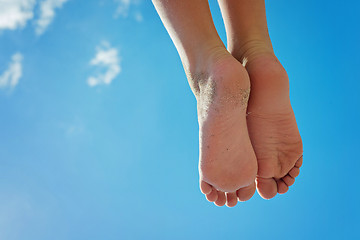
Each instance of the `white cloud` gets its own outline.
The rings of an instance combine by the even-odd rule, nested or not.
[[[13,88],[17,85],[22,75],[22,65],[23,55],[19,53],[17,53],[12,56],[12,59],[7,70],[1,75],[0,76],[0,88],[4,88],[8,87]]]
[[[118,55],[118,51],[116,48],[112,48],[108,42],[104,42],[99,46],[97,48],[97,52],[95,57],[90,61],[90,65],[94,66],[98,66],[103,68],[107,68],[105,72],[96,76],[92,76],[88,78],[87,82],[89,86],[93,87],[100,84],[105,84],[107,85],[111,83],[117,76],[121,71],[120,63],[120,59]]]
[[[138,5],[140,4],[140,0],[115,0],[113,1],[117,4],[117,8],[115,14],[115,18],[119,17],[120,16],[125,18],[128,17],[130,10],[131,6],[134,5]],[[143,17],[140,12],[136,12],[134,15],[135,20],[139,22],[143,21]]]
[[[70,119],[64,120],[60,120],[60,122],[58,118],[55,122],[55,126],[59,128],[64,134],[65,136],[70,138],[72,137],[76,137],[81,136],[88,133],[85,126],[84,122],[81,117],[77,116],[74,116]]]
[[[116,17],[119,16],[127,17],[131,2],[131,0],[114,0],[118,5],[118,7],[117,7],[115,15]]]
[[[38,16],[35,17],[35,30],[36,34],[40,35],[44,32],[54,19],[55,15],[55,10],[62,7],[64,3],[69,0],[0,0],[0,30],[14,30],[19,29],[25,27],[28,21],[34,18],[35,14],[34,13],[35,6],[39,6]]]
[[[55,9],[57,8],[61,8],[65,2],[69,1],[67,0],[45,0],[41,2],[40,7],[40,15],[37,21],[36,22],[36,32],[39,36],[40,35],[44,32],[51,23],[53,20],[55,16]]]
[[[34,16],[33,11],[36,1],[34,0],[0,0],[0,30],[6,30],[4,29],[14,30],[18,28],[22,28],[26,26],[27,21],[33,18]]]
[[[142,22],[143,21],[143,17],[141,13],[140,12],[136,12],[134,16],[135,16],[135,20],[138,22]]]

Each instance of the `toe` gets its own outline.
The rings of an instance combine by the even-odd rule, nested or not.
[[[239,201],[246,201],[250,199],[254,194],[256,190],[256,188],[255,181],[254,183],[246,187],[240,189],[236,191]]]
[[[215,202],[217,200],[218,196],[217,190],[216,189],[212,187],[212,191],[208,194],[207,193],[206,197],[209,202]]]
[[[287,175],[281,179],[287,184],[285,185],[290,186],[294,184],[295,180],[295,179],[288,174],[289,175]]]
[[[226,196],[227,200],[226,204],[228,207],[232,207],[236,206],[237,202],[237,196],[235,192],[231,192],[233,193],[226,193]]]
[[[226,202],[226,197],[224,192],[220,191],[218,191],[218,197],[216,201],[215,200],[215,205],[218,206],[224,206]]]
[[[260,196],[265,199],[270,199],[276,196],[277,192],[277,185],[276,181],[272,178],[262,178],[258,177],[256,180],[257,189]]]
[[[209,184],[201,180],[200,183],[200,188],[202,193],[206,195],[211,193],[212,189],[212,186]]]
[[[301,156],[297,161],[295,164],[295,168],[296,167],[300,168],[302,166],[303,160],[303,156]]]
[[[299,175],[300,171],[301,170],[297,167],[295,167],[291,169],[288,174],[289,175],[293,178],[295,178]]]
[[[277,180],[277,186],[278,192],[279,194],[283,194],[287,192],[289,188],[286,184],[282,179],[278,179],[280,180]]]

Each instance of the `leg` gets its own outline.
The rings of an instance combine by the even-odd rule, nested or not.
[[[247,122],[251,140],[258,161],[257,188],[260,195],[267,199],[274,197],[278,193],[285,193],[294,182],[302,162],[302,142],[290,102],[289,93],[289,80],[286,72],[274,54],[267,27],[265,7],[265,0],[219,0],[227,32],[228,48],[232,55],[245,65],[250,77],[251,85],[251,95],[249,100]]]
[[[199,139],[200,155],[199,160],[200,188],[209,200],[220,206],[227,202],[227,206],[236,206],[238,195],[244,200],[248,199],[254,194],[255,188],[254,182],[257,170],[256,158],[249,139],[246,121],[246,111],[250,82],[246,71],[240,63],[228,53],[217,33],[213,23],[207,0],[184,0],[180,1],[158,0],[152,0],[178,51],[188,78],[189,83],[197,101],[199,129]]]

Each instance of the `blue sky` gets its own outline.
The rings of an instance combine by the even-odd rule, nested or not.
[[[359,51],[360,34],[358,30],[360,2],[354,0],[340,3],[336,1],[292,1],[280,0],[267,2],[269,29],[276,53],[290,75],[291,97],[304,144],[304,163],[296,184],[285,194],[268,201],[261,199],[257,194],[249,201],[231,209],[224,207],[220,208],[208,203],[198,189],[198,130],[195,99],[190,91],[176,50],[149,0],[128,1],[124,0],[9,0],[0,2],[0,239],[10,240],[81,239],[330,239],[353,239],[359,236],[360,220],[358,175],[359,163],[358,144],[360,114]],[[210,0],[214,21],[223,40],[225,33],[216,1]]]

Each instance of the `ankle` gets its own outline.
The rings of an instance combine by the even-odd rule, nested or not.
[[[226,109],[231,106],[235,106],[239,109],[246,109],[248,99],[250,91],[250,80],[247,72],[240,62],[236,60],[233,56],[226,51],[226,54],[215,56],[208,64],[206,69],[202,70],[202,72],[189,73],[188,76],[189,83],[199,105],[215,104],[222,110]],[[201,111],[198,116],[202,116]]]
[[[208,58],[212,59],[213,57],[227,51],[223,43],[219,37],[219,39],[215,38],[204,39],[202,38],[201,40],[183,43],[175,44],[181,59],[181,61],[186,72],[192,72],[196,71],[196,68],[205,64],[205,63]]]
[[[226,50],[225,46],[215,46],[204,49],[197,49],[193,52],[191,56],[187,55],[186,57],[186,61],[183,61],[183,66],[191,88],[196,97],[200,92],[200,85],[206,83],[209,78],[215,74],[215,72],[221,71],[222,69],[227,68],[226,64],[231,60],[236,61],[232,55]]]
[[[224,45],[214,43],[212,44],[204,44],[203,46],[191,49],[191,51],[185,51],[180,55],[183,65],[185,72],[193,74],[201,73],[209,69],[209,66],[213,64],[228,55],[231,56],[226,49]]]
[[[259,95],[265,95],[270,93],[274,96],[282,97],[280,102],[283,103],[289,99],[288,92],[289,94],[289,79],[286,71],[274,53],[271,45],[267,44],[260,40],[253,40],[245,43],[236,48],[228,49],[237,60],[241,62],[246,69],[250,77],[251,81],[252,90],[259,93],[263,92]]]
[[[229,52],[239,61],[244,65],[246,65],[246,63],[251,62],[258,57],[261,56],[267,55],[268,56],[275,56],[272,46],[271,41],[268,39],[257,39],[255,38],[250,40],[239,42],[229,42]]]

